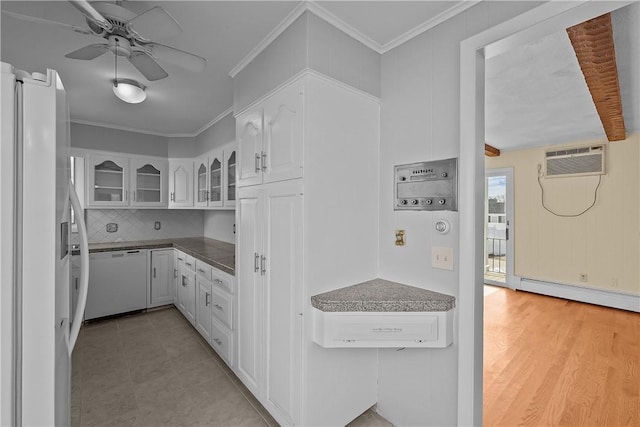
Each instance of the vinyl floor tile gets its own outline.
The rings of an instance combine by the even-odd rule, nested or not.
[[[73,427],[88,426],[171,427],[179,426],[226,427],[277,427],[277,423],[266,410],[246,388],[226,364],[175,308],[165,308],[134,315],[92,323],[82,328],[72,361],[72,396],[71,423]],[[386,427],[391,425],[369,410],[352,423],[352,427],[369,426]]]

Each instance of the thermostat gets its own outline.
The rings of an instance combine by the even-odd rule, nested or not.
[[[451,228],[451,225],[449,221],[442,219],[440,220],[439,220],[435,223],[435,227],[436,231],[442,234],[445,234],[449,232]]]

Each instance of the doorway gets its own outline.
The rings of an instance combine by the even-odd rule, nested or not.
[[[485,248],[484,283],[490,285],[514,288],[513,271],[514,271],[513,236],[512,232],[513,228],[513,168],[501,168],[499,169],[486,169],[485,174]]]
[[[460,238],[459,271],[460,290],[456,303],[458,307],[458,347],[459,351],[458,378],[458,425],[481,425],[483,421],[482,415],[483,371],[483,308],[484,296],[482,270],[483,272],[484,222],[483,202],[484,154],[482,148],[485,142],[484,127],[484,75],[485,60],[504,51],[558,30],[562,30],[631,3],[632,2],[548,2],[462,41],[460,45],[460,124],[459,193],[460,213],[459,234]]]

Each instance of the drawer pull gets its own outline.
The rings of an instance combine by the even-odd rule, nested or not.
[[[220,339],[216,338],[213,339],[213,340],[218,346],[222,346],[222,341]]]
[[[254,272],[258,272],[260,268],[259,265],[260,257],[258,253],[254,253]]]
[[[184,261],[184,258],[178,257],[177,259],[180,261]]]
[[[215,280],[214,278],[214,282],[220,284],[221,284],[225,283],[221,280],[216,278]]]
[[[205,293],[205,306],[208,306],[210,304],[210,300],[209,299],[211,295],[209,293]]]
[[[224,311],[223,307],[218,304],[215,304],[214,307],[219,310],[222,311]]]
[[[373,327],[372,332],[379,333],[387,333],[391,332],[394,333],[398,332],[402,332],[404,330],[401,328],[374,328]]]
[[[190,267],[192,267],[194,266],[190,263],[187,262],[184,264]]]
[[[200,268],[198,268],[198,272],[205,273],[205,270],[204,270]]]

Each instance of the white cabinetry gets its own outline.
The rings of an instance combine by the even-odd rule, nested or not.
[[[179,280],[177,295],[177,307],[189,322],[193,325],[195,325],[196,317],[196,284],[195,277],[194,262],[192,258],[179,252],[179,257],[184,257],[184,264],[180,271],[178,272]]]
[[[235,142],[227,146],[215,149],[196,159],[195,164],[194,184],[195,192],[195,206],[202,208],[226,208],[235,206],[236,172],[236,153]]]
[[[91,155],[88,159],[88,163],[87,172],[88,176],[87,183],[88,207],[123,207],[129,205],[129,159],[125,157],[106,155]]]
[[[111,208],[134,207],[155,208],[167,206],[166,192],[167,180],[167,160],[159,158],[129,157],[107,154],[90,154],[87,161],[87,207]]]
[[[209,344],[211,341],[211,321],[212,314],[211,307],[212,299],[211,282],[197,273],[196,278],[196,286],[197,290],[196,297],[196,319],[195,326],[198,331]]]
[[[302,177],[303,159],[303,116],[302,112],[303,102],[303,82],[299,81],[278,92],[236,118],[236,131],[240,164],[238,175],[238,186],[245,186],[278,181]]]
[[[237,116],[239,186],[236,219],[237,225],[237,365],[234,372],[281,425],[345,425],[374,404],[377,398],[377,354],[375,349],[325,349],[312,342],[313,326],[310,296],[377,277],[378,218],[378,182],[379,101],[372,97],[312,74],[307,74]]]
[[[148,297],[148,302],[147,307],[150,308],[173,303],[175,294],[174,261],[174,249],[155,249],[150,251],[151,276]]]
[[[236,190],[237,186],[236,184],[237,174],[236,176],[237,168],[237,146],[235,142],[224,149],[224,175],[225,179],[224,188],[224,207],[234,207],[236,204]]]
[[[238,274],[239,284],[237,291],[239,312],[238,317],[238,373],[247,386],[270,411],[276,411],[287,424],[293,424],[300,390],[298,381],[301,364],[302,296],[301,292],[302,274],[302,183],[298,180],[261,186],[240,188],[238,212],[241,228],[239,232]]]
[[[137,207],[167,207],[167,172],[168,166],[166,160],[156,160],[137,158],[130,159],[131,171],[131,191],[132,199],[130,205]]]
[[[188,207],[193,207],[194,203],[193,176],[194,163],[192,159],[169,159],[169,208]]]

